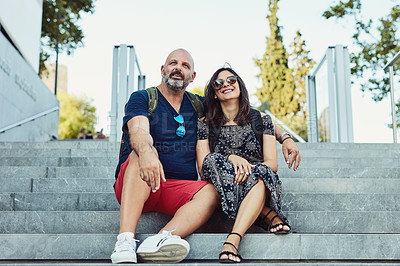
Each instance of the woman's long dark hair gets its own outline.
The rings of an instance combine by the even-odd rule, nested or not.
[[[210,80],[207,85],[205,92],[205,101],[207,105],[207,112],[205,121],[209,126],[214,127],[219,127],[228,122],[229,121],[225,116],[222,110],[220,102],[215,96],[216,95],[215,90],[214,83],[218,76],[222,71],[228,71],[237,77],[238,82],[240,91],[239,102],[239,110],[234,120],[237,124],[242,126],[249,122],[250,122],[250,105],[248,92],[245,85],[243,81],[237,73],[231,68],[224,67],[217,70],[212,76]]]

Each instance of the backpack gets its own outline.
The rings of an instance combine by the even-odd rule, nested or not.
[[[203,103],[199,97],[191,92],[185,91],[185,94],[189,100],[198,116],[200,118],[204,117],[204,107]],[[151,87],[146,89],[146,91],[148,95],[149,100],[148,109],[148,114],[150,117],[155,110],[157,106],[158,102],[158,91],[156,87]],[[124,135],[122,135],[120,149],[119,158],[121,158],[122,152],[122,148],[124,141]],[[126,104],[124,109],[126,112],[126,107],[127,105]]]
[[[260,112],[257,110],[251,108],[250,113],[251,126],[253,131],[254,131],[256,138],[261,146],[262,148],[263,146],[263,127],[264,129],[263,123]],[[216,142],[218,139],[221,129],[221,127],[209,127],[209,141],[210,151],[214,153]]]
[[[192,93],[185,90],[185,94],[189,100],[197,114],[199,118],[205,117],[204,116],[204,108],[203,103],[200,99],[199,97]],[[152,112],[153,113],[157,106],[158,102],[158,91],[156,87],[151,87],[146,89],[147,93],[148,93],[149,101],[148,115],[151,116]]]

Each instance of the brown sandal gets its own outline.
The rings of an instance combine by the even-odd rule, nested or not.
[[[240,255],[237,247],[233,244],[229,242],[226,241],[224,242],[223,243],[224,246],[225,244],[233,246],[236,251],[236,253],[229,251],[224,251],[219,254],[219,262],[222,263],[239,263],[243,260],[242,259],[241,255]],[[229,258],[229,255],[232,255],[237,257],[241,260],[239,262],[231,260]],[[240,241],[242,240],[242,236],[238,233],[234,232],[232,232],[228,234],[227,238],[230,236],[228,235],[233,235],[231,234],[237,235],[240,237]],[[227,255],[228,257],[227,259],[221,259],[222,254],[223,255]]]

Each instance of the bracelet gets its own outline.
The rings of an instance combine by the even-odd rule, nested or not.
[[[286,137],[286,138],[282,140],[281,144],[283,144],[284,141],[290,138],[291,139],[293,140],[291,136],[290,136]]]
[[[287,135],[291,137],[290,133],[289,133],[286,131],[285,131],[279,136],[278,140],[281,145],[283,142],[282,138],[283,138],[284,135]]]

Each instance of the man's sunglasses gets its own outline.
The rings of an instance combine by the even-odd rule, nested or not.
[[[218,79],[214,81],[214,85],[215,89],[219,90],[220,89],[222,88],[225,82],[223,79]],[[235,84],[237,80],[237,77],[235,76],[229,76],[228,78],[227,76],[226,82],[231,85]]]
[[[177,136],[181,137],[182,139],[184,136],[186,131],[184,125],[184,119],[182,115],[180,114],[179,114],[174,117],[174,119],[177,123],[178,121],[179,126],[176,131]]]

